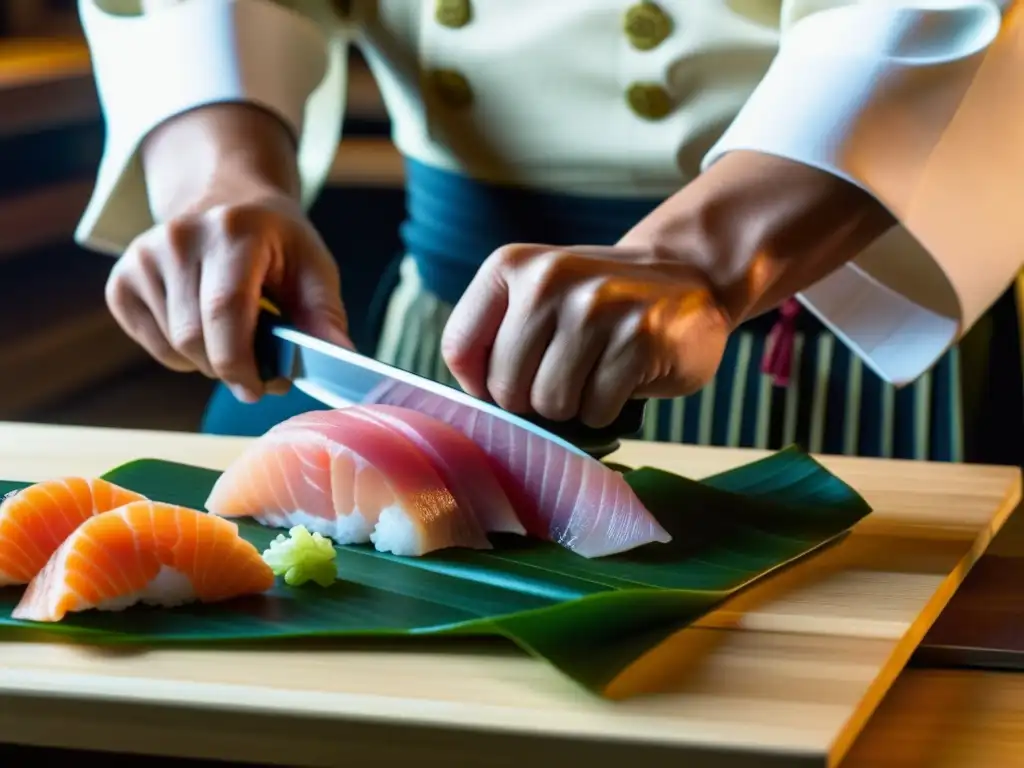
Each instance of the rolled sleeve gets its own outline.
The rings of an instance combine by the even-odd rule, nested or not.
[[[1024,206],[1024,27],[1021,11],[991,0],[944,0],[940,2],[858,2],[851,0],[784,0],[780,53],[739,115],[704,159],[704,167],[733,150],[752,150],[783,157],[824,170],[861,187],[887,207],[900,224],[852,262],[802,293],[800,300],[886,381],[903,386],[929,369],[1010,286],[1024,264],[1019,222]]]
[[[251,103],[274,113],[297,137],[304,200],[308,203],[323,184],[337,149],[344,107],[346,52],[343,40],[333,38],[316,16],[302,14],[269,0],[184,0],[144,15],[123,15],[107,9],[105,0],[80,0],[80,15],[93,60],[94,74],[107,128],[106,142],[93,195],[76,231],[77,241],[96,250],[118,253],[153,223],[138,150],[147,135],[167,119],[202,106],[220,103]],[[317,0],[306,3],[312,10],[323,4]]]

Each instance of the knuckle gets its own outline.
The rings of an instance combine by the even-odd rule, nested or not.
[[[123,313],[131,302],[134,291],[124,272],[115,266],[106,282],[104,290],[105,300],[108,306],[114,314]]]
[[[449,332],[446,330],[442,337],[440,348],[442,357],[448,367],[453,370],[462,369],[468,361],[469,355],[469,345],[466,344],[462,333]]]
[[[516,389],[509,380],[501,379],[490,379],[488,382],[488,390],[494,400],[498,405],[506,410],[513,411],[517,409]]]
[[[203,330],[201,324],[195,321],[180,321],[169,329],[170,341],[172,347],[184,354],[189,355],[201,350],[204,344]]]
[[[559,298],[564,297],[586,278],[586,266],[581,258],[570,252],[556,250],[543,252],[537,256],[531,266],[531,280],[535,294],[541,299]]]
[[[211,210],[209,214],[222,234],[229,240],[243,239],[261,236],[266,232],[277,218],[275,214],[264,206],[256,204],[241,204],[243,205],[220,206]]]
[[[496,266],[505,271],[514,271],[520,268],[529,257],[529,249],[524,246],[515,244],[501,246],[501,247],[494,251],[490,259]]]
[[[203,314],[213,323],[232,320],[240,316],[244,312],[246,305],[246,295],[243,290],[236,288],[231,288],[214,292],[203,300]]]
[[[607,281],[603,279],[599,279],[586,290],[578,292],[575,298],[576,308],[582,324],[588,326],[596,323],[608,315],[610,308],[610,304],[608,300]]]
[[[658,331],[659,324],[648,313],[630,312],[623,315],[619,322],[619,334],[624,344],[637,349],[639,354],[645,355],[652,349],[654,338]]]
[[[198,222],[192,217],[180,217],[168,221],[163,227],[163,237],[168,247],[169,254],[177,260],[187,260],[194,249],[199,233],[200,228]]]
[[[531,405],[534,410],[543,417],[555,421],[565,421],[575,416],[575,407],[566,396],[553,392],[536,394],[531,400]]]

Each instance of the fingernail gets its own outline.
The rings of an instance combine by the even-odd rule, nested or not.
[[[235,398],[241,402],[248,404],[252,404],[258,401],[259,397],[257,395],[247,388],[239,385],[228,385],[229,390],[230,390]]]
[[[290,389],[291,382],[286,379],[274,379],[266,384],[266,390],[267,394],[279,396],[287,394]]]

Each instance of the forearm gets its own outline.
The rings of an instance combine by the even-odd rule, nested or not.
[[[733,326],[769,309],[811,285],[849,261],[895,223],[884,207],[859,188],[824,172],[783,159],[751,152],[732,152],[658,208],[625,236],[623,244],[644,246],[702,268],[719,290],[722,306]]]
[[[107,0],[79,0],[82,23],[87,38],[107,129],[106,144],[94,192],[75,234],[78,243],[116,255],[158,220],[226,200],[238,202],[240,190],[265,196],[269,192],[300,196],[302,206],[308,206],[321,187],[337,148],[344,105],[346,45],[336,33],[338,25],[328,0],[206,0],[146,0],[144,13],[115,12]]]
[[[239,203],[270,195],[286,195],[298,201],[301,187],[295,139],[280,120],[266,110],[245,104],[218,104],[197,109],[175,117],[155,129],[143,142],[141,154],[151,208],[157,222],[218,204]]]

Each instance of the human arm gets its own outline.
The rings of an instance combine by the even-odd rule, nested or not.
[[[303,14],[270,0],[149,0],[142,15],[116,16],[103,0],[79,0],[108,127],[108,140],[93,198],[78,229],[78,240],[93,248],[121,254],[106,287],[109,306],[123,328],[162,363],[178,370],[197,370],[233,384],[240,397],[250,400],[262,393],[252,357],[252,332],[260,293],[273,293],[309,331],[338,340],[344,333],[337,269],[303,212],[322,184],[337,147],[344,99],[345,47],[330,32],[327,1],[302,3]]]
[[[888,210],[898,224],[851,260],[801,292],[800,299],[883,378],[899,386],[914,381],[958,340],[1008,287],[1024,266],[1024,253],[1017,234],[1017,220],[1024,201],[1024,61],[1024,19],[1020,3],[989,0],[948,0],[944,2],[849,0],[783,0],[782,43],[773,65],[741,112],[704,160],[706,170],[734,151],[755,151],[816,168],[861,188]]]
[[[143,168],[142,149],[154,131],[200,108],[244,103],[272,115],[291,136],[302,205],[308,205],[323,185],[337,149],[345,103],[347,48],[343,38],[328,34],[332,13],[329,0],[309,0],[300,4],[283,0],[146,0],[142,13],[127,16],[116,11],[122,5],[108,0],[79,0],[80,16],[92,58],[97,87],[106,122],[107,138],[94,192],[75,235],[87,247],[119,255],[133,239],[155,223],[146,175],[153,167]],[[212,143],[204,153],[193,149],[176,157],[179,176],[208,181],[221,148]],[[216,120],[203,122],[217,132]],[[208,140],[224,142],[206,130]]]
[[[708,155],[704,173],[628,234],[617,249],[561,249],[517,245],[496,252],[454,312],[445,333],[445,358],[464,387],[516,410],[533,409],[553,419],[582,415],[606,424],[627,396],[687,395],[713,377],[727,333],[739,322],[796,293],[882,377],[901,385],[921,375],[1007,286],[1022,266],[1012,223],[1024,200],[1021,132],[1024,128],[1020,21],[987,1],[951,3],[949,9],[921,10],[911,3],[794,2],[783,3],[784,39],[775,64],[735,122]],[[595,378],[614,379],[594,405],[587,405]],[[999,114],[993,153],[982,116]],[[648,289],[638,289],[637,265],[645,264]],[[544,275],[543,292],[524,275]],[[833,25],[824,30],[809,25],[823,18]],[[576,371],[561,381],[549,371]]]
[[[555,421],[579,416],[595,428],[610,424],[630,397],[670,397],[691,394],[709,382],[718,368],[728,335],[744,320],[768,309],[853,257],[894,223],[883,207],[860,189],[824,172],[786,160],[756,153],[734,152],[667,200],[612,247],[511,245],[499,250],[488,259],[453,312],[444,333],[445,360],[465,389],[515,412],[536,412]]]

